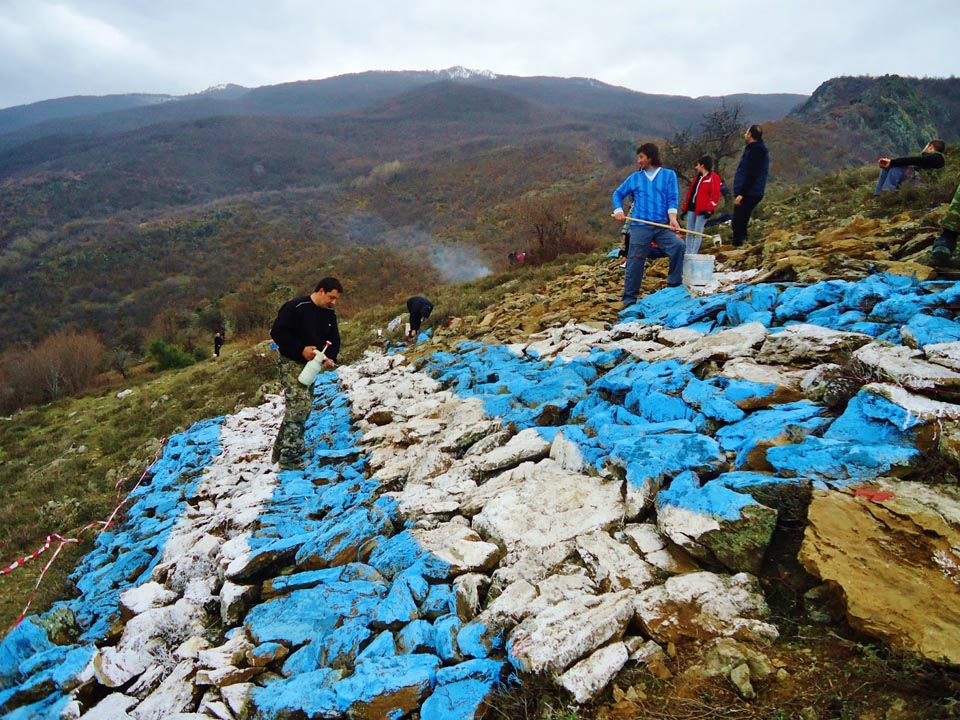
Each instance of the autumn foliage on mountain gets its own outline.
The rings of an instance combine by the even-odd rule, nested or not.
[[[609,216],[609,192],[632,168],[637,140],[663,142],[668,167],[685,156],[678,140],[704,138],[710,113],[731,110],[742,123],[764,122],[773,157],[772,177],[778,187],[873,161],[878,154],[916,152],[934,131],[949,142],[960,137],[960,81],[901,78],[841,78],[827,82],[812,96],[750,95],[695,99],[642,94],[584,79],[494,77],[459,73],[368,73],[250,90],[236,87],[185,98],[122,96],[101,99],[70,98],[0,111],[0,313],[2,404],[7,410],[48,394],[10,387],[14,377],[52,337],[84,338],[96,344],[98,363],[121,370],[132,360],[146,357],[155,339],[200,355],[215,330],[264,336],[277,306],[328,273],[340,276],[348,290],[339,312],[346,320],[362,309],[503,268],[511,251],[527,250],[534,262],[586,250],[617,235]],[[736,155],[726,161],[731,174]]]

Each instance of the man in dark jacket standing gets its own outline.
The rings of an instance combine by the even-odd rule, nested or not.
[[[762,139],[762,127],[754,124],[747,129],[744,136],[746,145],[736,171],[733,188],[735,197],[732,225],[732,242],[734,246],[741,246],[747,238],[747,229],[751,214],[763,198],[770,165],[769,153]]]
[[[429,317],[433,309],[433,304],[428,298],[421,296],[413,296],[408,299],[406,304],[409,314],[409,325],[410,327],[408,337],[412,339],[418,336],[423,321]]]
[[[312,408],[312,392],[298,381],[298,377],[305,364],[319,354],[325,354],[324,368],[331,369],[336,367],[336,359],[341,345],[336,314],[333,308],[343,291],[342,285],[336,278],[328,277],[320,281],[312,294],[289,301],[280,308],[270,333],[279,350],[278,369],[285,400],[284,419],[273,448],[273,459],[284,469],[302,469],[303,465],[305,423]]]

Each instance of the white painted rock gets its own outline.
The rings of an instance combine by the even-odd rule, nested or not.
[[[960,372],[960,340],[951,342],[927,344],[922,348],[927,360],[932,363],[936,363],[952,370]]]
[[[769,611],[755,578],[744,573],[731,576],[723,576],[708,572],[699,572],[670,578],[662,585],[647,589],[638,595],[636,605],[637,616],[650,636],[658,642],[675,642],[685,637],[699,639],[714,637],[732,637],[740,640],[759,641],[776,639],[779,634],[775,626],[765,621],[769,615]]]
[[[120,693],[112,693],[104,698],[81,716],[81,720],[132,720],[132,716],[127,711],[138,703],[137,699]]]
[[[120,596],[119,602],[122,613],[128,618],[151,609],[171,604],[179,598],[177,593],[154,581],[150,581],[143,584],[124,591]]]
[[[620,494],[620,483],[607,481],[600,478],[568,472],[552,461],[546,460],[534,465],[528,464],[494,478],[464,498],[461,508],[467,515],[472,510],[480,509],[473,519],[473,525],[481,533],[496,540],[509,550],[534,550],[553,546],[594,530],[611,528],[623,519],[624,507]]]
[[[528,428],[519,432],[503,446],[492,451],[485,456],[479,464],[480,471],[488,473],[516,466],[524,462],[541,460],[549,455],[551,443],[544,439],[536,428]]]
[[[620,535],[624,541],[629,542],[634,549],[652,566],[667,574],[676,575],[694,572],[700,569],[696,562],[684,551],[677,546],[667,541],[658,531],[656,525],[649,523],[625,525]]]
[[[195,667],[191,661],[185,661],[178,664],[163,680],[158,687],[135,708],[129,713],[138,720],[166,720],[176,713],[185,712],[188,708],[192,707],[201,694],[194,683]]]
[[[573,695],[576,702],[582,704],[588,702],[608,684],[620,671],[626,663],[629,655],[623,642],[615,642],[596,651],[591,655],[576,664],[559,677],[559,683]]]
[[[810,367],[827,362],[842,362],[853,351],[874,340],[869,335],[838,331],[814,325],[800,323],[785,327],[777,332],[769,334],[756,358],[758,362],[765,364],[784,365],[795,367]]]
[[[552,605],[537,615],[527,618],[512,631],[508,644],[511,661],[519,671],[528,673],[561,672],[602,646],[621,637],[634,612],[635,593],[631,590],[598,596],[584,596]]]
[[[629,545],[619,542],[603,531],[596,531],[576,537],[578,552],[600,588],[605,592],[615,592],[626,589],[640,590],[652,584],[655,579],[652,569]]]
[[[878,342],[873,342],[860,348],[853,354],[853,358],[872,370],[877,376],[898,384],[908,384],[914,387],[933,387],[938,384],[945,383],[956,384],[960,377],[960,373],[940,365],[924,360],[922,351],[902,346],[896,346]]]

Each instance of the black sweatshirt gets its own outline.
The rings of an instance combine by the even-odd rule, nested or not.
[[[340,340],[336,312],[331,308],[321,308],[314,304],[308,295],[287,302],[281,307],[270,331],[271,337],[276,343],[281,354],[290,359],[305,363],[302,352],[305,347],[313,345],[322,351],[326,342],[330,341],[331,345],[326,352],[327,357],[335,361],[340,348]]]
[[[406,301],[407,308],[410,314],[410,326],[412,331],[419,331],[423,320],[429,317],[433,309],[433,305],[431,301],[425,297],[421,296],[413,296]]]
[[[890,167],[896,167],[913,166],[923,169],[934,169],[943,168],[945,164],[944,156],[939,152],[930,152],[917,156],[903,157],[890,159]]]

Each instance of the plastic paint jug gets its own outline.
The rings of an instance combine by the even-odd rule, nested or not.
[[[683,262],[683,282],[687,285],[705,285],[712,281],[714,268],[714,256],[701,254],[685,254]]]
[[[318,353],[313,359],[306,363],[298,377],[298,381],[303,385],[308,387],[312,385],[318,375],[322,372],[324,356]]]
[[[317,353],[313,359],[306,363],[298,377],[298,381],[305,386],[310,387],[322,370],[324,361],[327,359],[326,352],[327,348],[331,345],[331,342],[327,341],[322,351]]]

